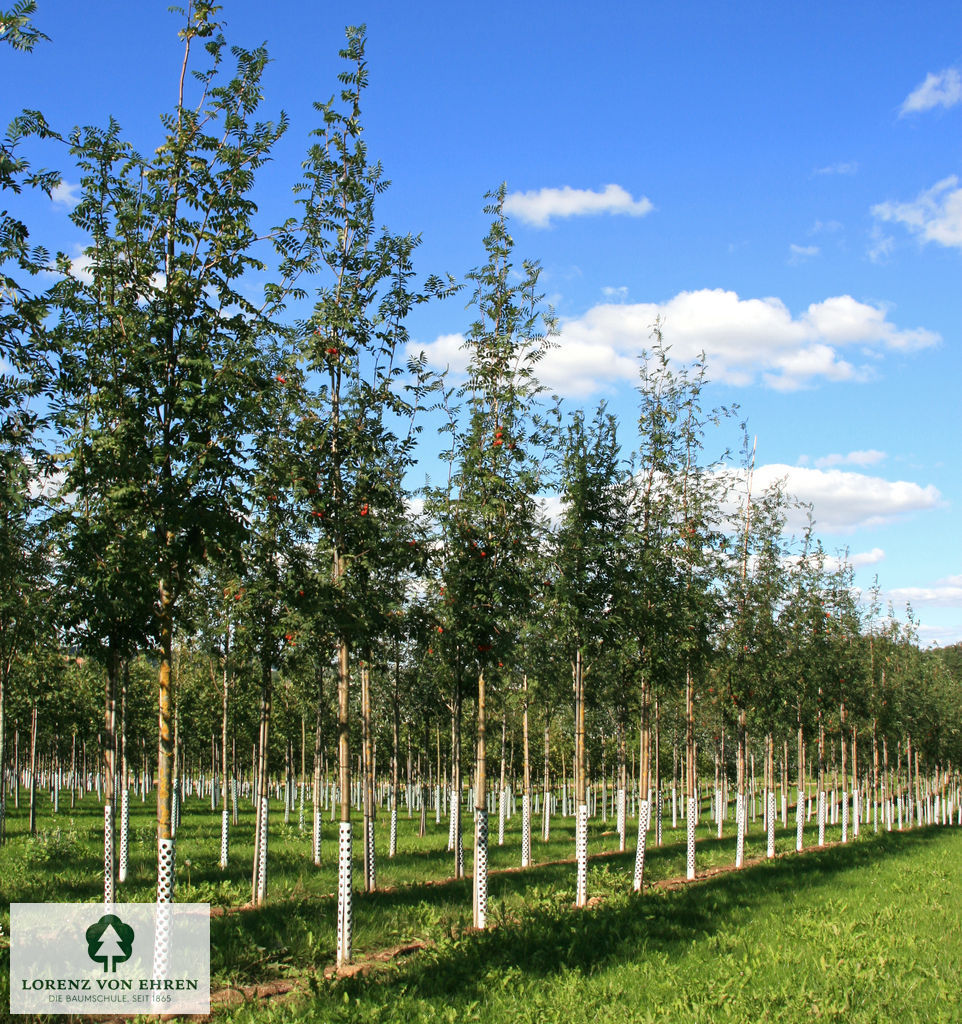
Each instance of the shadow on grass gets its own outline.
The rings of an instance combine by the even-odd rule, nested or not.
[[[339,982],[350,996],[389,994],[395,986],[416,997],[433,999],[457,996],[469,999],[483,996],[486,975],[512,969],[531,976],[547,976],[570,968],[589,974],[613,963],[629,961],[649,951],[660,951],[670,957],[680,957],[696,941],[728,928],[744,925],[764,906],[777,902],[789,907],[792,894],[800,887],[830,886],[840,875],[884,857],[905,856],[936,839],[942,830],[934,828],[878,837],[800,856],[788,856],[671,890],[655,889],[643,897],[618,892],[601,905],[581,912],[573,910],[567,900],[525,909],[516,920],[504,920],[498,928],[442,942],[388,975]]]

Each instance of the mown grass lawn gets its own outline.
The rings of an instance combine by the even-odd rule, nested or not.
[[[533,838],[534,868],[516,872],[520,848],[520,815],[510,820],[504,847],[491,846],[490,929],[481,935],[470,930],[470,881],[453,881],[446,825],[429,816],[427,837],[417,838],[416,821],[401,813],[398,857],[379,857],[378,892],[355,896],[355,954],[360,960],[391,946],[426,941],[431,947],[362,977],[334,982],[323,975],[333,960],[335,927],[333,826],[325,819],[325,864],[319,871],[310,864],[310,840],[278,810],[272,813],[269,906],[211,919],[213,987],[299,978],[305,994],[281,1002],[236,1008],[220,1015],[244,1021],[619,1021],[962,1021],[962,830],[934,828],[876,835],[870,830],[856,843],[767,862],[679,887],[651,886],[641,898],[630,890],[634,852],[619,853],[612,823],[591,822],[589,895],[602,898],[585,912],[572,909],[574,879],[573,856],[573,820],[555,817],[549,845]],[[0,924],[8,935],[10,902],[98,900],[101,808],[89,798],[54,817],[45,807],[38,837],[26,837],[23,807],[8,825],[9,842],[0,850]],[[231,847],[232,867],[219,870],[219,816],[201,801],[189,801],[178,837],[178,899],[237,906],[249,899],[252,815],[246,808]],[[152,900],[155,843],[150,804],[134,803],[131,879],[120,891],[124,901]],[[649,850],[645,879],[652,883],[684,875],[684,833],[665,828],[665,846]],[[698,835],[698,870],[734,861],[734,838],[716,839],[706,817]],[[749,833],[748,858],[765,855],[760,819]],[[8,1008],[8,951],[2,945],[2,1006]],[[776,836],[779,853],[794,850],[794,826]],[[387,814],[378,823],[378,842],[387,846]],[[465,817],[466,862],[470,872],[470,816]],[[815,842],[814,822],[806,831],[806,846]],[[839,828],[828,829],[828,841],[839,839]]]

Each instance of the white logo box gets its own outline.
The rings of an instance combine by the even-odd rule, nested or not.
[[[15,1014],[205,1014],[210,1012],[210,904],[105,904],[17,903],[10,906],[10,1013]]]

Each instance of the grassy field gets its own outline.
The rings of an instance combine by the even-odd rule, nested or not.
[[[418,839],[415,822],[401,813],[398,857],[378,859],[378,893],[356,895],[355,955],[363,962],[392,947],[424,942],[429,947],[348,980],[330,980],[324,973],[333,961],[335,926],[334,826],[325,820],[325,866],[318,871],[310,863],[310,839],[273,811],[268,907],[215,916],[211,922],[213,988],[294,979],[299,994],[220,1012],[242,1021],[620,1021],[962,1021],[962,830],[935,828],[864,836],[856,843],[784,858],[682,886],[652,885],[641,898],[630,891],[634,853],[619,854],[611,823],[591,822],[589,896],[601,897],[586,912],[573,910],[574,877],[573,856],[573,819],[553,818],[551,843],[533,839],[534,868],[516,871],[520,848],[520,815],[510,820],[504,847],[491,846],[490,919],[493,927],[480,935],[470,929],[470,881],[453,881],[445,822]],[[38,838],[25,836],[25,811],[14,812],[0,856],[0,924],[8,935],[11,901],[96,901],[99,891],[101,808],[89,798],[54,817],[45,805]],[[219,817],[200,801],[189,801],[178,836],[177,899],[238,906],[249,899],[252,814],[246,809],[231,849],[232,867],[219,870]],[[155,840],[150,805],[133,805],[130,881],[120,889],[123,901],[152,901]],[[650,850],[645,875],[650,884],[684,875],[684,833],[665,828],[665,846]],[[698,834],[698,870],[733,863],[734,838],[711,839],[707,816]],[[749,835],[747,858],[765,855],[760,819]],[[0,1007],[8,1007],[7,947],[1,945]],[[794,850],[794,828],[776,833],[778,852]],[[378,844],[387,848],[387,815],[377,825]],[[814,824],[806,830],[806,846],[816,841]],[[466,832],[466,861],[470,871],[470,832]],[[839,839],[839,829],[828,829],[828,841]]]

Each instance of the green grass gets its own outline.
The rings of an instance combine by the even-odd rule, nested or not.
[[[875,836],[871,831],[856,843],[763,864],[676,889],[650,888],[641,899],[630,891],[634,852],[619,853],[612,824],[590,823],[588,893],[605,897],[599,906],[573,911],[574,877],[573,857],[573,819],[553,818],[551,843],[532,837],[533,868],[491,875],[489,915],[493,927],[481,935],[470,930],[470,880],[453,881],[453,856],[446,851],[447,826],[428,819],[428,836],[418,839],[415,820],[399,815],[399,856],[387,859],[387,813],[377,824],[379,892],[356,895],[354,950],[359,959],[397,944],[427,940],[431,948],[362,980],[327,982],[322,971],[332,963],[335,935],[334,825],[324,820],[324,866],[318,870],[310,863],[310,838],[272,809],[268,907],[211,918],[213,987],[298,976],[311,984],[310,1000],[231,1011],[238,1020],[398,1021],[457,1020],[497,1021],[756,1020],[936,1021],[961,1019],[962,916],[955,893],[962,893],[962,830],[934,828]],[[0,856],[0,924],[8,934],[10,901],[96,901],[100,896],[101,808],[90,798],[54,817],[44,797],[38,838],[25,835],[25,811],[14,812]],[[253,814],[247,806],[232,840],[230,869],[218,869],[220,816],[200,800],[187,802],[177,848],[177,898],[237,906],[249,900]],[[127,901],[152,901],[155,841],[151,804],[132,804],[131,874],[119,897]],[[645,879],[650,882],[685,874],[684,832],[666,827],[663,848],[649,848]],[[734,836],[716,840],[706,817],[698,831],[698,869],[734,862]],[[504,847],[490,846],[491,870],[518,867],[520,852],[520,814],[509,821]],[[761,820],[749,832],[746,857],[765,856]],[[794,827],[777,831],[777,851],[794,850]],[[7,948],[1,947],[0,1001],[7,1004]],[[465,816],[466,867],[470,873],[471,818]],[[806,829],[806,846],[815,842],[814,824]],[[838,827],[826,830],[829,842],[840,838]],[[633,848],[636,822],[630,822],[629,846]]]

